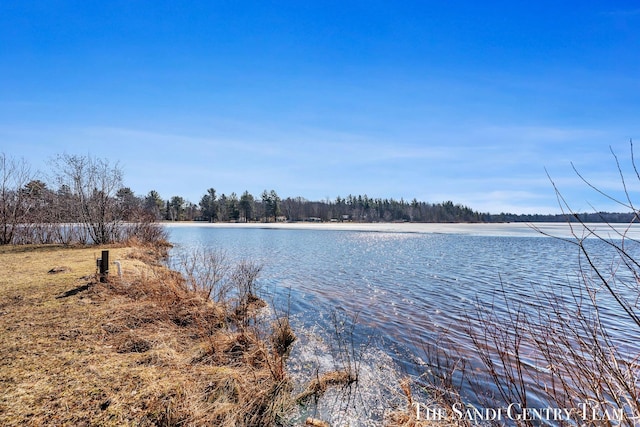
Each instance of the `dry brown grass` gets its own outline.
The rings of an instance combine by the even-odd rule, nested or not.
[[[196,292],[186,290],[181,276],[154,263],[158,255],[152,248],[110,248],[110,259],[121,260],[124,271],[122,280],[112,275],[108,284],[95,281],[95,260],[102,248],[69,249],[57,247],[0,247],[0,406],[0,426],[32,425],[179,425],[254,426],[274,424],[293,402],[289,381],[282,368],[285,351],[278,346],[279,338],[263,340],[257,330],[239,325],[232,314]],[[47,273],[54,267],[67,267],[57,274]],[[283,339],[290,343],[293,337],[280,331]]]
[[[312,397],[320,398],[329,387],[350,384],[357,380],[347,371],[332,371],[324,374],[320,375],[309,383],[305,390],[300,393],[296,398],[296,401],[303,402]]]

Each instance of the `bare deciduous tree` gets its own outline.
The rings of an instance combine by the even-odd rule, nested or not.
[[[109,243],[118,239],[122,222],[117,207],[115,197],[117,192],[122,186],[122,171],[117,163],[112,165],[108,160],[87,156],[63,154],[58,156],[55,160],[56,172],[56,179],[60,187],[66,186],[71,191],[71,198],[76,205],[77,221],[83,225],[94,243],[99,244]]]
[[[33,175],[28,165],[23,159],[17,160],[12,158],[8,158],[3,152],[0,155],[0,244],[7,244],[12,243],[15,233],[21,225],[25,223],[30,212],[33,207],[29,202],[28,195],[23,187],[33,179]]]

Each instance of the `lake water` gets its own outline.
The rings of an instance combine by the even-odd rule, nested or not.
[[[263,264],[259,282],[276,311],[289,311],[300,339],[293,351],[290,370],[299,379],[350,361],[360,363],[363,385],[345,401],[344,395],[335,394],[327,407],[311,409],[341,425],[367,425],[368,420],[375,425],[387,400],[400,397],[398,383],[405,374],[417,378],[425,369],[425,343],[435,343],[446,331],[447,342],[473,366],[477,365],[477,352],[465,331],[469,316],[481,310],[506,321],[516,306],[533,314],[544,301],[554,299],[571,306],[573,296],[580,288],[580,272],[585,271],[576,246],[560,239],[545,237],[525,224],[375,225],[332,226],[304,225],[272,225],[268,228],[256,225],[167,225],[175,253],[200,248],[222,249],[231,261],[245,259]],[[616,341],[633,352],[640,337],[628,332],[637,330],[615,305],[604,302],[603,319]],[[594,240],[587,243],[604,269],[611,266],[613,255],[606,244]],[[543,231],[566,238],[571,235],[565,224],[542,225]],[[348,361],[335,350],[347,342],[352,350]],[[600,226],[601,234],[616,236],[605,226]],[[336,325],[344,331],[336,334]]]

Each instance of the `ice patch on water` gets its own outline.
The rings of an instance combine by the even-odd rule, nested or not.
[[[327,373],[339,370],[353,370],[358,379],[355,383],[330,387],[319,399],[310,398],[305,405],[300,405],[293,417],[293,425],[303,425],[306,418],[311,417],[323,420],[334,426],[381,426],[385,412],[406,406],[406,401],[401,393],[399,385],[404,376],[392,357],[372,342],[345,349],[324,329],[318,326],[307,327],[295,326],[297,338],[288,363],[288,370],[295,383],[295,394],[302,392],[311,381]],[[349,355],[341,354],[348,351]]]

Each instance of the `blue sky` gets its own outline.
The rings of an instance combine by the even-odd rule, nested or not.
[[[575,174],[570,163],[601,189],[617,195],[621,186],[611,146],[624,166],[632,196],[636,195],[635,175],[629,168],[630,138],[640,139],[640,3],[636,1],[306,1],[22,1],[6,0],[0,3],[0,153],[23,158],[45,174],[50,160],[56,153],[89,154],[121,162],[127,184],[140,196],[156,189],[164,199],[178,194],[197,204],[208,187],[227,194],[275,189],[281,197],[300,196],[313,200],[360,194],[437,202],[451,200],[484,212],[544,213],[560,211],[546,170],[575,210],[622,210],[589,189]]]

